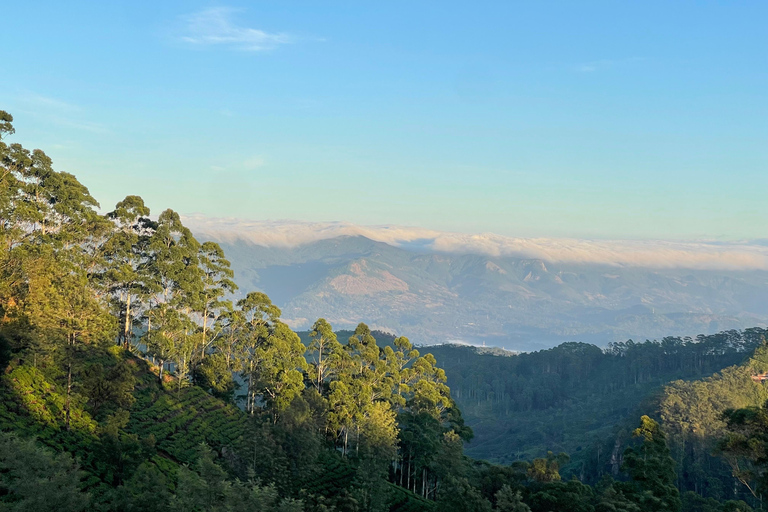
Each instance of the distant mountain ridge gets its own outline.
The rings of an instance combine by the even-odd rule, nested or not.
[[[317,317],[327,318],[337,329],[350,328],[363,321],[375,328],[410,337],[414,342],[428,344],[456,341],[499,346],[512,350],[531,350],[554,345],[565,340],[590,341],[602,346],[611,341],[704,333],[762,325],[768,323],[768,270],[718,270],[671,268],[649,268],[588,263],[551,262],[540,259],[438,252],[418,246],[414,249],[390,245],[361,236],[339,236],[295,246],[263,246],[244,239],[219,239],[242,289],[263,289],[283,311],[284,318],[296,329],[306,329]]]

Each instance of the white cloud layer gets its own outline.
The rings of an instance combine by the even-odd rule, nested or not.
[[[273,49],[280,45],[294,42],[293,36],[283,33],[269,33],[258,29],[239,26],[232,20],[232,16],[237,10],[225,7],[217,7],[190,14],[183,17],[184,31],[180,38],[182,42],[199,46],[218,46],[245,51],[263,51]]]
[[[490,233],[470,234],[437,231],[421,228],[394,226],[363,226],[342,222],[254,221],[231,218],[210,218],[199,215],[183,216],[184,221],[195,233],[220,241],[231,242],[239,239],[267,247],[294,247],[324,239],[358,235],[399,247],[418,246],[425,249],[439,252],[532,258],[558,262],[589,263],[639,267],[738,270],[768,269],[768,246],[755,242],[683,242],[652,240],[601,240],[507,237]]]

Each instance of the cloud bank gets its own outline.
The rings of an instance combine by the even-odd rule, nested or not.
[[[184,32],[179,39],[185,43],[198,46],[219,46],[231,49],[255,52],[273,49],[281,45],[294,42],[294,38],[290,34],[280,33],[269,33],[258,29],[239,26],[231,19],[236,10],[224,7],[218,7],[201,11],[182,17]]]
[[[759,242],[682,242],[655,240],[600,240],[508,237],[490,233],[472,234],[445,232],[420,228],[385,225],[377,226],[363,226],[342,222],[254,221],[231,218],[211,218],[199,215],[183,216],[185,223],[197,234],[222,242],[241,240],[264,246],[290,248],[321,240],[344,236],[364,236],[373,240],[404,248],[415,247],[438,252],[469,254],[478,254],[496,257],[532,258],[555,262],[585,263],[656,268],[677,268],[731,270],[768,270],[768,246]]]

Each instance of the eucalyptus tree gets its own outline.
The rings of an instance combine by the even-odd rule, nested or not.
[[[354,399],[352,386],[352,378],[350,373],[342,372],[337,376],[336,380],[332,381],[329,386],[330,392],[328,398],[329,411],[328,414],[328,427],[330,431],[334,433],[335,440],[340,442],[343,456],[347,456],[349,441],[349,434],[359,413],[356,400]]]
[[[727,409],[723,414],[723,418],[726,422],[726,429],[724,434],[718,443],[718,451],[726,460],[731,468],[733,477],[746,487],[756,499],[768,490],[768,402],[761,407],[749,407],[738,409]]]
[[[231,301],[224,298],[238,289],[233,279],[234,273],[230,267],[230,263],[225,257],[224,252],[216,242],[207,241],[200,246],[198,253],[199,266],[202,276],[202,286],[195,298],[195,308],[201,319],[202,326],[200,348],[201,361],[220,331],[216,328],[221,324],[217,322],[219,315],[231,308]],[[213,326],[214,332],[210,332]]]
[[[255,364],[252,369],[254,394],[261,399],[270,411],[274,423],[280,415],[301,392],[304,388],[303,373],[308,367],[304,357],[305,348],[298,335],[282,322],[276,320],[270,325],[269,334],[266,339],[256,347],[252,354]]]
[[[188,315],[168,303],[161,302],[147,312],[148,323],[151,327],[146,331],[142,339],[146,346],[149,353],[153,356],[159,367],[159,378],[162,383],[166,364],[174,360],[177,364],[177,373],[181,372],[181,377],[185,377],[189,369],[187,355],[189,351],[189,333],[196,327]]]
[[[394,390],[393,368],[384,357],[380,348],[369,327],[365,323],[360,323],[345,347],[351,357],[354,380],[359,388],[358,395],[358,406],[362,412],[366,407],[380,400],[390,401]]]
[[[279,319],[281,312],[279,308],[273,304],[267,295],[261,292],[251,292],[236,303],[242,314],[242,323],[239,327],[239,357],[241,361],[241,370],[245,377],[247,384],[245,409],[250,413],[254,414],[256,405],[257,393],[257,361],[256,352],[260,346],[265,343],[270,334],[270,325]]]
[[[330,323],[326,319],[320,318],[314,323],[310,332],[311,341],[308,346],[307,350],[314,355],[310,367],[312,383],[319,394],[323,395],[326,387],[326,381],[331,380],[337,375],[343,360],[342,353],[343,349],[337,338]]]
[[[0,110],[0,247],[5,255],[13,247],[15,242],[23,233],[21,224],[16,207],[22,191],[23,179],[22,170],[24,166],[18,161],[21,145],[9,145],[3,140],[9,135],[15,133],[12,123],[14,118],[7,112]]]
[[[392,355],[385,357],[370,329],[366,324],[360,323],[336,359],[333,378],[330,383],[328,398],[330,410],[328,416],[329,430],[333,431],[342,445],[342,451],[345,455],[348,450],[350,433],[354,433],[354,440],[355,453],[359,455],[361,446],[369,444],[371,439],[396,439],[396,428],[392,429],[387,427],[391,436],[368,430],[376,425],[395,425],[396,414],[392,406],[398,368],[391,362],[397,359]],[[389,453],[394,444],[387,447],[381,446],[375,449],[367,449],[367,454],[380,453]],[[373,416],[380,420],[372,421]]]
[[[235,373],[243,371],[244,357],[245,352],[244,343],[245,342],[243,334],[246,328],[247,321],[246,316],[242,309],[236,308],[229,304],[217,319],[217,329],[220,333],[214,343],[215,352],[221,355],[229,372]]]
[[[199,266],[198,253],[200,246],[188,228],[184,227],[178,214],[170,209],[160,213],[156,227],[148,242],[149,256],[144,268],[145,284],[149,292],[147,330],[144,337],[149,352],[161,361],[160,375],[162,380],[162,367],[167,360],[177,358],[183,378],[188,370],[189,346],[197,328],[191,318],[195,299],[202,289],[202,272]]]
[[[233,307],[232,303],[227,301],[212,327],[216,334],[212,339],[212,353],[203,359],[194,369],[194,375],[195,383],[209,390],[215,395],[226,400],[234,400],[234,394],[239,385],[233,376],[242,372],[246,362],[245,358],[244,339],[246,317],[242,310]]]
[[[406,402],[409,410],[416,414],[424,412],[438,420],[442,420],[446,411],[454,405],[450,395],[450,390],[446,383],[447,377],[444,370],[437,366],[437,361],[431,353],[426,355],[415,359],[406,376],[407,389]]]
[[[113,221],[115,227],[104,246],[104,256],[109,265],[104,277],[110,291],[115,297],[120,313],[122,328],[118,342],[127,346],[132,338],[134,312],[139,309],[135,301],[144,295],[146,288],[141,270],[148,260],[148,243],[154,229],[154,223],[149,219],[150,211],[140,196],[130,195],[118,203],[113,211],[106,216]]]
[[[275,423],[279,415],[304,388],[303,373],[308,367],[303,355],[306,350],[298,335],[279,319],[281,313],[279,308],[273,304],[267,295],[261,292],[251,292],[237,303],[242,315],[232,317],[239,325],[240,336],[238,342],[241,353],[241,368],[247,381],[246,410],[253,414],[258,403],[265,405],[269,410]]]
[[[179,308],[189,308],[195,294],[201,291],[201,274],[198,255],[200,244],[194,237],[189,229],[183,225],[178,214],[169,208],[160,214],[155,230],[149,241],[150,260],[147,266],[148,273],[154,278],[153,289],[155,293],[155,302],[165,302]]]

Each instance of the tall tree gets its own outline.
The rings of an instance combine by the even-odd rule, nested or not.
[[[247,385],[245,409],[250,413],[255,414],[258,384],[257,363],[258,365],[257,352],[262,345],[266,343],[270,333],[271,326],[279,319],[281,312],[279,308],[273,304],[267,295],[261,292],[251,292],[236,303],[242,314],[242,324],[238,326],[238,332],[241,366],[241,370],[245,376]]]
[[[642,511],[653,512],[678,512],[682,506],[679,492],[675,485],[675,465],[666,442],[665,436],[657,422],[645,415],[641,417],[640,426],[633,431],[633,436],[641,441],[638,446],[629,448],[625,451],[623,468],[629,475],[632,481],[626,484],[616,484],[617,488],[633,501],[639,504]]]
[[[332,328],[331,324],[321,317],[314,323],[310,332],[311,342],[306,350],[314,355],[311,364],[311,376],[312,382],[318,393],[324,394],[324,388],[327,381],[334,378],[338,370],[342,360],[342,346],[338,341],[337,337]]]
[[[280,413],[299,395],[304,388],[303,381],[303,373],[307,368],[307,363],[303,356],[305,349],[298,335],[285,324],[276,320],[270,327],[270,333],[266,340],[255,349],[253,356],[256,362],[254,369],[254,376],[255,392],[263,401],[270,410],[275,423]]]
[[[105,244],[104,253],[109,266],[105,276],[109,289],[115,296],[122,320],[122,327],[119,342],[127,346],[132,338],[133,311],[138,310],[135,300],[144,295],[146,288],[143,283],[142,268],[148,261],[148,244],[155,224],[149,219],[150,211],[140,196],[128,196],[116,205],[115,210],[106,215],[115,223],[115,228]]]
[[[177,370],[182,371],[184,377],[189,370],[189,359],[192,352],[190,348],[196,328],[191,318],[194,301],[202,289],[201,271],[199,265],[198,253],[200,246],[188,228],[184,227],[178,214],[171,210],[166,210],[159,216],[156,228],[148,243],[150,253],[146,268],[146,285],[151,294],[148,305],[148,321],[145,341],[152,354],[160,359],[160,377],[162,382],[163,365],[168,359],[177,358]]]
[[[221,313],[231,308],[231,302],[223,298],[239,289],[233,280],[234,274],[230,267],[230,263],[225,257],[224,252],[219,245],[208,240],[201,245],[198,254],[199,265],[202,276],[202,286],[195,300],[195,309],[200,316],[202,321],[200,352],[200,359],[204,358],[205,354],[219,333],[217,320]],[[210,333],[213,326],[214,332]]]

